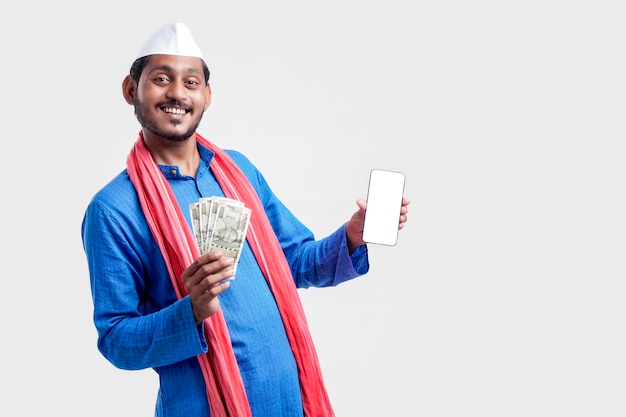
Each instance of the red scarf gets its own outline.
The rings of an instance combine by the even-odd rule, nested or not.
[[[302,306],[287,261],[256,192],[240,169],[222,149],[196,134],[196,141],[216,153],[210,167],[226,197],[242,201],[252,212],[246,238],[251,248],[278,306],[298,368],[304,411],[306,417],[330,417],[334,416],[321,375],[321,370]],[[179,299],[186,295],[180,276],[199,254],[193,234],[178,204],[171,188],[151,156],[140,134],[127,159],[128,174],[137,192],[146,220],[166,262],[172,283]],[[197,356],[205,379],[211,415],[217,417],[248,417],[251,413],[222,312],[220,310],[204,321],[205,334],[208,345],[208,353]]]

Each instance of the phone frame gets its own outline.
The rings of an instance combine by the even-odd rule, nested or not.
[[[365,215],[362,238],[366,243],[370,243],[393,246],[397,243],[399,220],[402,204],[406,179],[405,174],[401,172],[375,168],[370,171],[367,198],[367,206],[365,211]]]

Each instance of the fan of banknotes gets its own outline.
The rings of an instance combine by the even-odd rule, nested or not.
[[[221,197],[212,197],[208,198],[202,198],[198,201],[189,205],[193,231],[199,251],[201,255],[214,250],[219,250],[226,256],[234,259],[233,269],[235,270],[242,250],[248,228],[251,210],[238,200]]]

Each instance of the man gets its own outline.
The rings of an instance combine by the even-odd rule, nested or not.
[[[155,411],[156,416],[292,416],[333,416],[296,288],[333,286],[368,272],[367,247],[362,237],[366,201],[357,199],[358,211],[331,235],[319,240],[279,201],[254,165],[238,151],[224,151],[195,132],[211,101],[209,69],[187,26],[177,23],[159,28],[141,49],[122,85],[124,99],[133,106],[142,130],[127,160],[127,168],[95,194],[86,211],[82,226],[82,236],[89,267],[99,351],[114,365],[125,370],[152,368],[159,374],[160,384]],[[201,255],[195,241],[189,207],[201,198],[216,196],[240,201],[251,210],[245,242],[238,257],[235,276],[235,260],[216,249]],[[406,223],[409,200],[403,199],[398,228]]]

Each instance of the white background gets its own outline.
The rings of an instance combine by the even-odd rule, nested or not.
[[[131,372],[115,369],[97,352],[86,263],[80,240],[81,218],[91,196],[121,169],[140,128],[121,94],[121,82],[142,43],[159,25],[179,20],[188,24],[204,51],[212,73],[213,102],[201,124],[201,134],[220,145],[244,152],[258,165],[283,201],[320,237],[334,230],[356,210],[356,198],[365,197],[370,168],[387,168],[407,173],[406,194],[412,201],[409,221],[395,247],[372,246],[370,274],[335,288],[301,291],[328,388],[338,417],[397,416],[626,416],[626,344],[624,336],[626,312],[626,200],[625,196],[626,30],[623,1],[400,1],[173,1],[75,2],[59,0],[4,4],[0,28],[3,195],[1,210],[3,284],[0,414],[9,416],[151,416],[158,382],[153,370]]]

